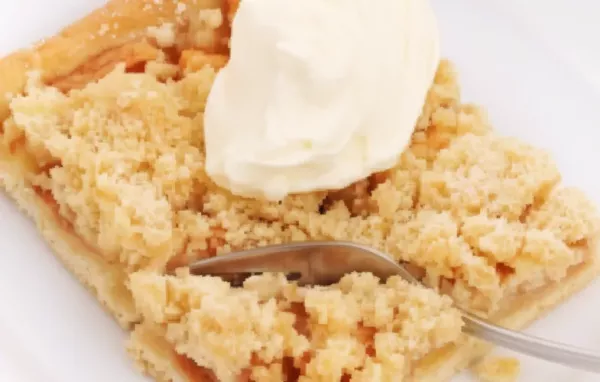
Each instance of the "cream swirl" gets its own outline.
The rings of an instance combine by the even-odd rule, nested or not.
[[[233,22],[230,61],[217,75],[207,101],[204,121],[207,173],[219,185],[238,195],[276,200],[293,193],[342,188],[375,172],[392,167],[408,143],[430,87],[439,61],[439,38],[435,16],[429,2],[423,0],[242,0]]]

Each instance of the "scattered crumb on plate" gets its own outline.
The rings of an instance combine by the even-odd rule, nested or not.
[[[518,359],[512,357],[496,356],[487,357],[473,368],[473,370],[479,381],[484,382],[513,382],[517,381],[520,373],[520,363]]]

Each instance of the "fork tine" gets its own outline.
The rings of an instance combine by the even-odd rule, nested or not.
[[[243,277],[240,275],[248,275],[264,273],[282,273],[291,278],[300,282],[308,282],[311,268],[310,264],[311,260],[310,253],[314,248],[306,245],[276,245],[247,250],[200,260],[189,264],[191,274],[217,275],[226,279],[232,279]]]
[[[399,275],[412,282],[417,282],[408,272],[389,257],[375,250],[354,243],[325,241],[313,241],[267,246],[214,257],[197,261],[189,264],[190,272],[194,274],[253,273],[297,273],[295,279],[300,285],[309,284],[327,285],[338,282],[344,275],[354,272],[371,272],[383,280],[392,275]]]

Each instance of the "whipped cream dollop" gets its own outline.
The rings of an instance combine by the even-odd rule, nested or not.
[[[278,200],[289,194],[328,189],[340,189],[375,172],[393,167],[409,141],[439,63],[439,35],[435,15],[427,0],[242,0],[233,22],[230,62],[218,73],[208,98],[204,120],[207,174],[219,185],[238,195]]]

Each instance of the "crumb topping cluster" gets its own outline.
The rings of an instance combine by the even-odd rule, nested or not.
[[[451,306],[450,298],[440,296],[430,289],[409,284],[398,277],[392,277],[384,284],[371,274],[349,274],[337,284],[326,287],[301,287],[288,281],[281,275],[263,275],[249,278],[242,288],[235,288],[218,278],[191,276],[183,271],[177,276],[160,276],[144,272],[132,274],[131,287],[140,310],[146,319],[166,328],[166,338],[175,345],[177,352],[191,358],[200,366],[213,370],[220,382],[237,381],[241,375],[246,375],[249,380],[278,382],[286,380],[311,381],[395,381],[410,373],[411,364],[431,351],[458,339],[462,324],[460,313]]]

